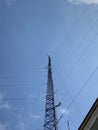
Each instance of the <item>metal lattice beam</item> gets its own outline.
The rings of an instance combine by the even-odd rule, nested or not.
[[[53,85],[52,74],[51,63],[51,59],[49,55],[48,57],[48,77],[47,81],[48,79],[47,84],[47,90],[46,97],[45,112],[45,117],[44,130],[57,130],[57,123],[56,112],[55,107],[56,109],[54,98],[54,92]]]

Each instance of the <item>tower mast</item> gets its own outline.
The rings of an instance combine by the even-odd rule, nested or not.
[[[58,122],[56,116],[56,109],[54,109],[58,106],[55,106],[54,95],[54,91],[53,84],[52,75],[51,60],[50,56],[48,56],[48,71],[47,86],[46,98],[45,109],[45,119],[44,126],[44,130],[59,130],[57,128],[57,124]]]

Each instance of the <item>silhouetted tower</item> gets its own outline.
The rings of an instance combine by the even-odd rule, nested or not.
[[[48,56],[48,72],[47,87],[46,99],[45,110],[45,117],[44,130],[59,130],[57,128],[57,124],[58,122],[56,116],[56,112],[55,108],[59,106],[60,104],[59,102],[59,104],[55,106],[54,95],[54,91],[53,84],[52,75],[51,60],[50,56]]]

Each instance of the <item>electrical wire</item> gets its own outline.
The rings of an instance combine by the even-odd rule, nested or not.
[[[88,22],[82,29],[82,26],[80,30],[79,28],[79,32],[75,33],[77,34],[74,34],[72,38],[73,38],[72,41],[74,40],[78,40],[78,39],[82,34],[82,33],[87,27],[87,25],[88,27],[91,21],[92,19],[93,21],[93,19],[95,15],[94,15],[96,10],[95,9],[91,15],[91,11],[90,13],[91,17],[90,17]],[[64,57],[68,55],[70,48],[66,53]],[[72,30],[68,31],[71,32],[71,31]],[[64,40],[66,39],[65,37]],[[61,43],[60,46],[62,45]],[[57,47],[56,48],[57,50]]]
[[[95,9],[95,12],[93,11],[92,15],[89,19],[87,24],[77,33],[76,37],[73,37],[75,38],[71,41],[76,40],[80,39],[78,38],[81,37],[82,33],[83,34],[85,33],[82,31],[86,30],[86,28],[90,25],[88,24],[92,23],[91,25],[88,31],[87,30],[88,34],[92,28],[95,24],[98,19],[93,22],[95,23],[93,23],[92,22],[93,18],[94,20],[95,14],[97,11]],[[80,47],[81,43],[79,41],[79,43],[73,51],[71,55],[70,58],[72,55],[73,54],[74,54],[79,47]],[[65,55],[64,54],[64,58],[68,56],[67,55],[71,52],[72,48],[69,48]],[[81,42],[85,40],[84,39],[86,38],[86,35],[84,35],[84,36],[81,41]],[[87,33],[86,32],[86,34],[87,34]],[[68,59],[69,59],[69,58],[68,57]],[[62,67],[61,66],[61,68],[62,68]]]
[[[91,79],[97,71],[98,69],[98,67],[94,69],[94,70],[85,82],[84,84],[80,89],[76,95],[72,100],[68,106],[66,108],[68,111],[72,105],[76,100],[77,98],[81,93],[86,86],[87,84]],[[72,119],[71,118],[70,116],[70,119],[71,119],[74,125],[75,125]],[[67,115],[69,116],[71,115]]]
[[[66,43],[64,42],[67,38],[67,35],[65,35],[65,37],[61,45],[61,43],[58,43],[52,55],[54,55],[57,50],[57,48],[62,47],[60,46]],[[80,18],[81,20],[81,15],[84,14],[85,14],[85,8],[79,16],[78,18],[77,16],[77,20],[76,18],[74,22],[71,26],[71,29],[75,23],[80,20],[81,22]],[[70,34],[71,30],[69,30],[68,34]],[[75,35],[74,33],[73,36]],[[90,13],[90,15],[91,15],[91,14]]]
[[[88,78],[84,84],[80,89],[76,95],[72,100],[68,106],[67,109],[69,109],[77,98],[81,93],[86,86],[87,84],[91,79],[97,71],[98,69],[98,67],[97,67]]]
[[[98,19],[95,21],[94,22],[90,27],[89,30],[88,30],[83,38],[76,47],[72,52],[70,56],[68,58],[66,62],[66,66],[68,63],[71,59],[73,55],[74,55],[81,45],[81,44],[85,39],[91,30],[92,28],[96,23],[97,21],[98,23]],[[63,64],[62,69],[65,65],[65,62],[64,65]],[[60,69],[60,71],[61,71],[61,70]]]
[[[89,43],[82,53],[73,65],[69,72],[67,74],[64,79],[65,80],[69,77],[73,70],[81,59],[87,50],[94,42],[93,42],[96,38],[97,36],[98,38],[98,33],[96,33],[96,34]]]
[[[37,99],[46,99],[43,97],[35,97],[31,98],[23,97],[22,98],[16,97],[17,98],[11,97],[6,97],[8,98],[4,98],[0,99],[0,101],[31,101]]]
[[[82,57],[90,46],[91,46],[93,42],[98,35],[98,34],[96,34],[89,43],[79,57],[73,65],[70,70],[62,81],[58,86],[62,86],[61,85],[70,75],[78,63],[81,59]],[[57,89],[58,90],[60,87],[57,88]],[[59,75],[60,75],[60,74],[59,73]]]
[[[5,87],[18,88],[16,87],[20,88],[18,87],[25,87],[23,88],[27,87],[31,87],[34,88],[34,86],[43,86],[47,84],[45,83],[39,83],[37,84],[0,84],[0,87]]]
[[[79,95],[87,84],[89,80],[90,80],[97,70],[96,68],[94,71],[87,80],[83,86],[75,97],[72,101],[67,108],[68,110],[70,107]],[[83,52],[78,59],[74,66],[76,66],[76,65],[79,61],[81,58],[85,53],[90,46],[93,42],[93,41],[96,37],[98,35],[97,33],[89,43],[86,48],[85,48]]]

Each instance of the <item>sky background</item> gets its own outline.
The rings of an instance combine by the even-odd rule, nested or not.
[[[52,65],[52,69],[54,85],[55,97],[56,105],[60,100],[63,104],[56,110],[58,119],[63,113],[64,115],[62,119],[58,125],[58,129],[61,130],[67,129],[67,119],[70,124],[70,130],[77,130],[84,118],[98,96],[98,30],[98,0],[56,0],[0,0],[0,130],[43,130],[45,107],[45,99],[47,84],[47,71],[48,59],[47,54],[51,55]]]

